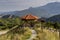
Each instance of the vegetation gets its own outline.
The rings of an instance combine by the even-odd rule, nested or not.
[[[52,29],[52,31],[47,29],[43,29],[43,30],[42,32],[41,28],[35,28],[36,33],[37,31],[37,35],[34,39],[33,37],[33,40],[59,40],[59,34],[58,36],[59,33],[55,31],[54,33]]]
[[[12,18],[14,19],[7,18],[9,19],[0,19],[0,28],[1,30],[8,29],[9,29],[15,26],[16,25],[20,25],[20,19],[18,18]]]
[[[29,27],[25,27],[25,28],[20,29],[22,28],[16,28],[10,31],[6,34],[0,36],[0,40],[25,40],[29,38],[30,38],[31,34],[31,29]],[[17,29],[18,29],[18,30],[17,31]]]
[[[39,21],[32,21],[31,19],[30,21],[24,21],[19,18],[7,18],[7,19],[0,19],[0,30],[6,30],[7,29],[10,30],[10,31],[3,35],[0,35],[0,40],[26,40],[29,39],[31,36],[32,32],[31,32],[32,29],[36,31],[37,35],[36,38],[34,38],[33,40],[59,40],[59,36],[57,30],[59,30],[60,29],[60,23],[57,22],[56,23],[53,23],[53,22],[39,22]],[[16,25],[18,26],[16,28],[13,28],[13,27],[15,27]],[[12,28],[13,28],[13,29]],[[52,29],[51,29],[52,28]],[[12,30],[11,29],[12,29]],[[55,30],[54,29],[55,29]],[[52,31],[51,31],[52,30]],[[53,32],[54,31],[54,32]]]

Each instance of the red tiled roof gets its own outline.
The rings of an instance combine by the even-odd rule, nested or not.
[[[38,17],[30,14],[23,16],[22,19],[38,19]]]

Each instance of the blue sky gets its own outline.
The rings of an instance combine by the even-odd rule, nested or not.
[[[0,0],[0,12],[7,11],[11,11],[22,10],[26,9],[30,7],[37,7],[45,5],[48,3],[53,2],[60,2],[60,0]]]

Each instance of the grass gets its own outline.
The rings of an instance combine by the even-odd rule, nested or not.
[[[7,33],[3,35],[0,35],[0,40],[26,40],[30,38],[31,36],[31,29],[29,27],[25,27],[23,28],[16,28]],[[37,34],[36,38],[33,38],[33,40],[59,40],[59,37],[58,32],[53,32],[47,29],[42,29],[39,27],[34,27],[33,29],[35,30]]]
[[[35,29],[37,33],[36,39],[35,37],[33,40],[59,40],[59,37],[58,32],[53,32],[47,29],[40,30],[42,29],[40,28],[35,28]]]
[[[19,33],[20,32],[16,33],[17,28],[16,30],[14,29],[15,30],[14,33],[12,29],[12,31],[0,36],[0,40],[25,40],[29,38],[30,38],[31,34],[31,29],[29,27],[25,27],[24,30],[22,29],[19,30],[22,31],[23,31],[25,32],[21,34]]]

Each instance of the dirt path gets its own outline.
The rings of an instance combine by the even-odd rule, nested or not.
[[[35,30],[32,30],[32,34],[30,38],[26,40],[33,40],[34,37],[35,39],[36,35],[37,35]]]
[[[0,31],[0,35],[4,34],[12,30],[17,27],[19,26],[16,26],[14,27],[9,30]]]
[[[36,35],[37,35],[35,30],[31,30],[32,32],[32,34],[30,38],[26,40],[33,40],[34,37],[35,39]],[[3,31],[0,31],[0,35],[4,34],[12,30],[18,26],[13,27],[12,29]]]
[[[8,32],[8,30],[3,30],[5,31],[0,31],[0,35],[4,34]]]

